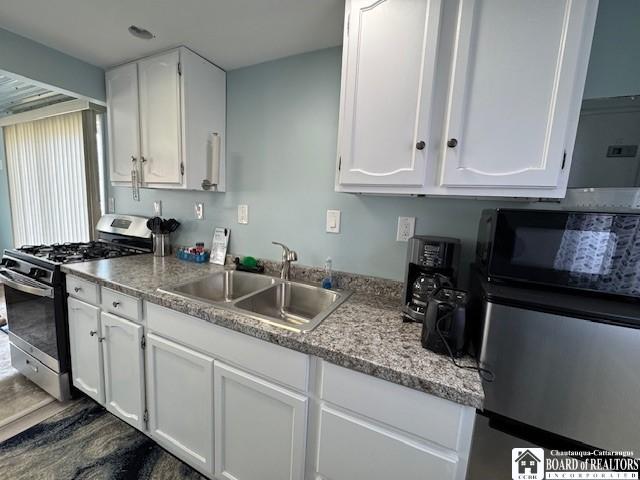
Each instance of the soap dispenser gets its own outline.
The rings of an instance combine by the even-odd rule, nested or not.
[[[322,281],[322,287],[326,289],[330,289],[333,288],[332,269],[332,259],[328,256],[325,262],[325,275]]]

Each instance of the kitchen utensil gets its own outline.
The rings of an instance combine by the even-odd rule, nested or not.
[[[153,239],[153,255],[157,257],[162,257],[169,256],[171,252],[170,241],[169,234],[165,234],[161,233],[155,234],[154,232]]]
[[[171,233],[177,230],[180,225],[180,222],[172,218],[168,220],[167,220],[165,225],[166,233]]]

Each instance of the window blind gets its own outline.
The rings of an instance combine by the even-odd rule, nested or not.
[[[4,127],[4,135],[15,246],[86,241],[90,238],[89,218],[85,169],[82,112],[75,112]]]

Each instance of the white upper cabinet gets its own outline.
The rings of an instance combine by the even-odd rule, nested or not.
[[[344,191],[352,191],[351,185],[419,187],[425,183],[425,172],[430,151],[428,147],[435,65],[441,0],[354,0],[347,3],[345,27],[339,148],[338,183]]]
[[[588,2],[567,0],[460,0],[453,70],[448,99],[449,107],[445,138],[448,146],[443,149],[441,185],[460,187],[491,187],[558,188],[563,167],[567,169],[566,151],[571,148],[575,132],[567,136],[569,126],[577,114],[572,108],[574,95],[582,96],[582,88],[575,88]],[[580,87],[584,82],[583,74],[578,80]]]
[[[168,53],[152,57],[138,62],[139,78],[140,130],[142,171],[143,183],[159,183],[180,184],[182,179],[181,168],[182,159],[181,150],[180,109],[179,52],[175,50]]]
[[[108,100],[108,136],[111,182],[130,182],[132,169],[136,167],[136,163],[139,159],[140,150],[138,130],[139,126],[138,91],[138,76],[136,64],[128,64],[106,72],[106,92]]]
[[[460,196],[563,197],[565,193],[597,10],[597,0],[453,0],[442,3],[438,0],[347,0],[336,183],[337,191],[370,193],[445,195]]]
[[[226,183],[225,147],[226,139],[226,75],[224,71],[184,47],[176,49],[109,70],[106,74],[109,147],[111,181],[120,185],[131,185],[133,168],[142,187],[198,190],[225,191]],[[214,187],[204,188],[203,181],[213,182]]]

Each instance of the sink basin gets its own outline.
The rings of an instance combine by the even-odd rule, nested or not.
[[[210,276],[175,287],[159,290],[169,293],[181,295],[191,298],[207,302],[222,303],[228,303],[274,284],[276,280],[274,278],[250,273],[230,270],[210,275]]]
[[[261,320],[296,331],[305,332],[313,329],[342,303],[348,298],[349,294],[345,292],[332,291],[309,285],[287,281],[285,282],[277,283],[270,287],[247,297],[235,303],[235,308],[249,313]]]
[[[158,289],[159,291],[212,304],[247,315],[258,320],[298,332],[307,332],[316,327],[350,296],[350,292],[329,290],[311,285],[290,281],[286,281],[269,276],[232,270],[228,270],[207,276],[201,279],[173,287]]]

